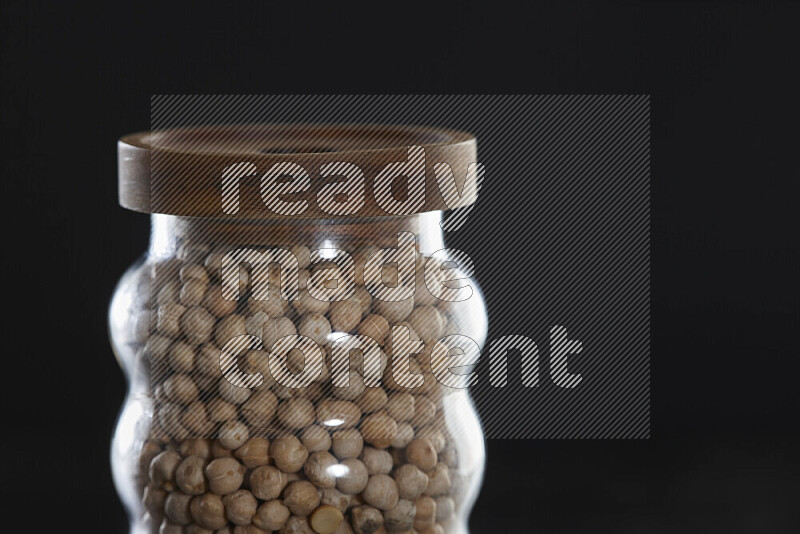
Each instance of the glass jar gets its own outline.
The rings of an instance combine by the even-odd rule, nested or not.
[[[169,142],[154,143],[152,134],[139,134],[120,141],[121,204],[152,214],[149,251],[122,276],[109,309],[112,345],[130,386],[113,438],[111,458],[116,487],[130,517],[131,533],[385,532],[466,532],[468,514],[480,484],[484,460],[483,436],[470,398],[457,372],[442,380],[442,363],[460,351],[438,341],[468,336],[476,348],[484,343],[488,323],[480,290],[470,279],[466,298],[446,298],[456,292],[453,281],[434,289],[436,281],[467,278],[448,268],[459,258],[445,248],[441,226],[442,214],[435,202],[418,213],[398,216],[366,209],[354,216],[293,218],[269,212],[256,217],[246,207],[237,214],[190,211],[210,208],[189,192],[186,200],[175,194],[165,203],[155,198],[156,152]],[[294,138],[292,160],[302,159],[302,146],[332,145],[326,154],[370,167],[363,154],[387,153],[387,162],[398,158],[398,146],[430,143],[431,129],[406,132],[389,147],[369,145],[369,151],[353,151],[298,127],[282,126],[275,143]],[[230,152],[216,145],[214,181],[229,164]],[[147,182],[151,197],[144,201],[129,192],[136,181]],[[251,156],[273,158],[288,151],[273,148]],[[225,130],[225,138],[241,135],[236,128]],[[371,135],[368,143],[388,143]]]

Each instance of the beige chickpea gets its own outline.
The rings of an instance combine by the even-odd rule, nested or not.
[[[433,446],[437,453],[441,452],[444,448],[447,442],[446,438],[441,430],[437,426],[439,425],[429,425],[424,427],[419,428],[416,433],[416,437],[422,439],[427,439]]]
[[[239,489],[243,482],[246,468],[234,458],[218,458],[213,460],[206,466],[205,473],[208,480],[208,486],[211,492],[218,495],[226,495]]]
[[[392,441],[391,446],[398,449],[403,449],[415,438],[415,432],[413,426],[408,423],[399,423],[398,426],[396,435]]]
[[[250,491],[244,490],[239,490],[223,497],[223,502],[225,509],[226,516],[230,522],[236,525],[247,525],[251,523],[258,507],[257,501]]]
[[[213,431],[214,424],[209,420],[207,411],[204,402],[197,400],[188,405],[181,417],[181,424],[196,435],[207,435]]]
[[[307,313],[302,317],[298,327],[298,333],[311,339],[321,347],[328,343],[328,338],[332,332],[330,322],[320,313]]]
[[[178,466],[182,460],[181,456],[176,452],[172,450],[165,450],[154,457],[151,462],[149,468],[149,477],[151,481],[159,487],[171,492],[175,487],[175,474]]]
[[[352,525],[356,534],[370,534],[377,533],[383,526],[383,514],[377,509],[370,506],[356,506],[351,511]]]
[[[445,496],[440,496],[435,499],[436,503],[436,520],[440,522],[446,522],[455,514],[455,503],[452,498]]]
[[[335,507],[327,505],[322,505],[312,512],[309,522],[313,530],[319,534],[335,534],[340,525],[343,521],[344,517],[341,511]]]
[[[206,485],[204,473],[206,462],[204,458],[197,456],[189,456],[182,461],[178,466],[176,470],[175,479],[177,486],[182,492],[188,495],[200,495],[206,492]]]
[[[278,317],[270,320],[268,323],[264,324],[262,331],[262,343],[265,350],[270,350],[271,348],[280,338],[296,334],[297,330],[292,320],[287,317]]]
[[[237,406],[221,398],[217,397],[208,402],[207,407],[207,412],[210,420],[214,422],[222,422],[237,418]]]
[[[254,394],[242,405],[241,410],[242,415],[247,422],[254,427],[265,427],[271,422],[275,415],[279,401],[273,392],[266,390],[260,390]]]
[[[444,320],[440,312],[433,306],[427,305],[425,306],[418,306],[413,310],[408,318],[409,323],[423,341],[427,344],[435,343],[440,337],[445,325]]]
[[[360,458],[367,468],[369,475],[380,474],[389,474],[393,467],[393,461],[390,453],[385,450],[373,448],[374,447],[364,447]]]
[[[375,314],[371,314],[364,317],[358,327],[358,333],[369,337],[374,340],[380,345],[384,345],[385,340],[390,331],[390,325],[386,318],[381,315]]]
[[[206,283],[209,283],[209,276],[204,266],[194,263],[193,262],[205,257],[205,250],[196,249],[193,256],[185,256],[180,258],[186,263],[179,269],[179,280],[184,283],[191,280],[195,280]],[[179,258],[182,252],[179,251]]]
[[[292,429],[301,429],[306,427],[313,423],[315,418],[315,409],[313,403],[306,399],[302,398],[293,398],[282,401],[279,405],[277,411],[278,420],[286,427]]]
[[[398,487],[400,497],[403,499],[416,499],[421,496],[428,486],[429,480],[428,475],[412,464],[403,464],[395,470],[394,477]]]
[[[437,523],[434,523],[430,525],[425,526],[421,528],[416,528],[416,520],[415,525],[416,534],[446,534],[443,526]]]
[[[264,336],[263,335],[265,329],[270,321],[269,315],[263,311],[259,311],[250,315],[245,318],[245,329],[247,334],[258,337],[258,338],[263,340]]]
[[[183,534],[183,530],[184,530],[182,526],[171,521],[165,518],[162,522],[158,530],[159,534]]]
[[[436,414],[436,404],[428,398],[421,395],[415,396],[414,410],[414,414],[410,421],[413,426],[418,428],[426,425],[432,422]]]
[[[168,302],[159,306],[157,313],[157,330],[163,334],[172,337],[179,337],[181,330],[181,320],[186,311],[186,307],[176,302]]]
[[[156,519],[163,516],[165,503],[168,492],[152,484],[148,484],[144,489],[143,493],[142,502],[145,509]]]
[[[235,451],[234,456],[246,467],[251,469],[268,464],[270,460],[269,451],[270,443],[267,439],[258,437],[252,437]]]
[[[232,314],[222,319],[221,319],[214,330],[214,338],[217,345],[223,349],[230,340],[238,336],[246,335],[245,318],[239,314]]]
[[[343,493],[353,495],[360,493],[366,488],[369,480],[369,476],[367,468],[362,461],[352,458],[342,460],[341,465],[344,466],[343,473],[336,480],[336,488]]]
[[[425,495],[436,497],[443,495],[449,492],[451,485],[449,469],[444,463],[438,463],[432,470],[427,473],[429,480],[428,484],[424,492]]]
[[[360,428],[364,441],[376,448],[384,449],[390,446],[397,433],[397,422],[384,411],[379,411],[366,417],[360,424]]]
[[[274,466],[267,465],[256,468],[250,475],[249,482],[250,488],[252,492],[258,499],[265,500],[270,500],[277,499],[285,487],[288,483],[288,478],[286,474]]]
[[[220,397],[226,401],[236,405],[242,404],[251,397],[253,390],[249,388],[235,386],[224,377],[219,380],[218,392]]]
[[[224,423],[220,426],[218,433],[218,438],[221,445],[226,448],[232,450],[237,449],[243,445],[249,438],[249,429],[245,424],[239,421],[232,420]]]
[[[214,439],[211,443],[211,455],[212,459],[221,458],[234,458],[233,451],[226,448],[221,445],[218,440]]]
[[[361,398],[357,401],[358,405],[364,413],[371,413],[376,412],[384,408],[388,401],[388,396],[386,392],[383,388],[378,387],[376,388],[366,388]]]
[[[211,337],[213,331],[216,318],[203,308],[199,306],[190,307],[181,317],[180,322],[181,331],[185,334],[188,341],[193,344],[199,344],[207,342]]]
[[[186,373],[190,372],[194,369],[195,355],[195,351],[193,347],[185,342],[177,341],[170,347],[167,360],[171,369],[179,373]]]
[[[346,512],[350,506],[352,499],[352,495],[346,494],[335,488],[326,488],[322,490],[320,500],[321,504],[333,506],[343,512]]]
[[[405,451],[405,455],[408,462],[418,467],[423,471],[427,471],[433,468],[437,463],[438,459],[436,450],[429,440],[424,438],[416,438],[410,442]]]
[[[363,492],[363,497],[366,503],[381,510],[388,510],[393,508],[397,504],[399,497],[398,487],[394,479],[387,475],[381,474],[370,476],[367,486]]]
[[[198,306],[203,302],[205,294],[208,288],[208,283],[195,279],[185,281],[181,288],[179,299],[181,303],[186,306]]]
[[[178,491],[173,491],[167,496],[164,507],[165,515],[169,520],[178,525],[187,525],[193,521],[190,512],[190,503],[193,497]]]
[[[362,318],[368,315],[371,309],[373,300],[372,296],[367,289],[363,286],[356,286],[354,294],[352,298],[351,296],[351,300],[358,302],[361,308],[362,314]]]
[[[280,534],[315,534],[315,533],[309,524],[307,517],[291,516],[287,521],[284,527],[280,530]]]
[[[345,429],[354,427],[360,421],[362,413],[357,404],[344,400],[326,399],[320,402],[316,410],[316,421],[325,428],[336,429]]]
[[[306,448],[311,452],[328,451],[331,446],[331,437],[327,430],[317,425],[311,425],[304,429],[301,435],[301,441]]]
[[[384,512],[384,526],[388,532],[405,532],[412,529],[416,512],[416,506],[411,500],[400,499],[394,507]]]
[[[415,410],[415,397],[409,393],[403,392],[399,392],[390,394],[386,408],[386,412],[394,419],[398,422],[404,422],[408,421],[414,416]]]
[[[396,323],[405,320],[411,313],[414,308],[414,301],[413,296],[401,301],[383,301],[377,298],[373,300],[372,307],[373,313],[381,315],[390,323]]]
[[[330,307],[330,302],[318,300],[311,295],[307,289],[299,291],[298,299],[292,302],[292,304],[296,311],[301,314],[308,314],[310,313],[323,314],[327,313]]]
[[[285,525],[291,514],[290,510],[280,500],[269,500],[259,506],[256,513],[253,518],[253,523],[258,527],[268,531],[276,531],[280,529]]]
[[[319,497],[316,487],[310,482],[301,480],[290,483],[284,491],[284,503],[294,515],[304,517],[310,515],[319,505]]]
[[[169,303],[177,303],[179,298],[180,291],[180,287],[179,281],[171,280],[164,283],[158,290],[156,297],[156,303],[160,306]]]
[[[363,448],[364,440],[360,431],[353,428],[339,430],[333,433],[332,440],[332,451],[339,459],[355,459],[360,455]]]
[[[196,399],[198,394],[198,388],[190,377],[185,374],[175,374],[165,380],[164,385],[164,393],[169,400],[185,405],[190,403]]]
[[[222,318],[235,312],[237,305],[237,301],[232,299],[228,300],[223,297],[222,289],[219,284],[212,284],[207,289],[203,299],[202,306],[213,315],[218,318]]]
[[[227,523],[223,501],[220,496],[212,493],[207,493],[203,495],[193,497],[190,506],[190,512],[194,522],[203,527],[212,530],[224,528]]]
[[[326,451],[319,451],[311,454],[305,464],[303,471],[307,478],[317,487],[322,489],[327,488],[334,488],[336,483],[335,472],[330,468],[339,463],[333,455]]]
[[[298,438],[293,435],[287,435],[276,438],[272,442],[270,448],[270,453],[277,467],[286,473],[294,473],[300,470],[305,463],[309,455],[308,451],[303,445]]]
[[[415,499],[416,514],[414,524],[414,528],[418,530],[427,526],[431,525],[435,522],[437,513],[437,503],[432,497],[423,496]]]
[[[339,301],[331,303],[328,314],[332,329],[338,332],[349,332],[353,330],[358,326],[361,319],[362,313],[361,305],[357,302],[351,301]]]
[[[295,245],[290,248],[290,252],[296,257],[298,264],[298,268],[303,269],[307,268],[311,262],[310,256],[311,252],[308,246],[301,245]]]
[[[151,366],[158,366],[168,362],[168,356],[172,347],[173,341],[170,337],[158,334],[153,334],[148,340],[145,345],[143,352],[149,359]]]

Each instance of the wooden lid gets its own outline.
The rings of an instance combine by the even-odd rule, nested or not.
[[[119,171],[119,202],[124,207],[138,212],[233,219],[292,219],[397,216],[386,211],[384,202],[376,200],[373,187],[376,176],[389,165],[400,166],[409,160],[409,147],[415,146],[424,148],[424,204],[413,212],[445,210],[472,204],[476,197],[474,176],[468,176],[468,165],[476,162],[476,138],[469,133],[440,128],[373,125],[264,124],[186,128],[132,134],[122,137],[118,143]],[[343,179],[334,173],[323,178],[319,169],[325,164],[346,162],[356,165],[364,174],[364,205],[354,213],[339,216],[322,209],[317,201],[320,189]],[[261,196],[261,179],[275,164],[296,163],[308,173],[311,185],[303,191],[280,196],[287,201],[307,200],[307,208],[300,213],[288,215],[276,213],[267,207]],[[254,171],[238,179],[238,202],[235,209],[223,210],[223,171],[231,166]],[[445,184],[439,185],[434,167],[439,163],[449,163],[460,195],[457,199],[450,194],[446,204],[441,189],[447,190]],[[407,184],[401,173],[392,183],[391,193],[400,203],[408,197]]]

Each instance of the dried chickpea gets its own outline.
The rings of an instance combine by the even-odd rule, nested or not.
[[[303,315],[298,326],[298,333],[311,339],[321,347],[328,343],[328,339],[332,331],[330,322],[324,316],[319,313],[310,312]]]
[[[408,318],[408,322],[420,338],[427,344],[435,343],[440,337],[445,325],[443,317],[435,307],[428,305],[423,306],[418,306],[413,310]]]
[[[442,432],[437,426],[440,425],[428,425],[417,430],[416,434],[419,439],[427,439],[433,446],[437,453],[443,450],[447,442],[446,438]]]
[[[384,317],[389,323],[396,323],[405,320],[411,313],[414,308],[414,301],[413,296],[401,301],[383,301],[378,299],[374,299],[372,304],[373,312]]]
[[[313,423],[315,418],[315,409],[313,403],[306,399],[302,398],[292,398],[281,402],[278,407],[277,412],[278,420],[286,427],[292,429],[301,429],[306,427]]]
[[[255,427],[263,427],[267,425],[271,422],[275,415],[278,404],[278,400],[274,393],[267,390],[261,390],[252,395],[241,407],[241,413],[245,420],[251,425]]]
[[[173,337],[179,337],[181,330],[182,318],[186,311],[186,307],[176,302],[168,302],[159,306],[157,313],[157,328],[160,333]]]
[[[159,528],[159,534],[183,534],[183,527],[164,518]]]
[[[178,465],[175,476],[175,481],[179,489],[184,493],[188,495],[199,495],[206,492],[206,486],[204,472],[206,461],[204,458],[197,456],[189,456]]]
[[[175,402],[186,405],[190,403],[196,399],[198,395],[198,388],[190,377],[185,374],[175,374],[166,379],[164,383],[164,392],[167,398]]]
[[[246,469],[234,458],[218,458],[211,461],[206,467],[205,471],[208,482],[208,486],[211,492],[218,495],[226,495],[235,491],[241,487]]]
[[[190,503],[193,497],[178,491],[171,491],[167,497],[165,502],[164,509],[166,517],[175,524],[185,526],[192,522],[192,518],[190,512]]]
[[[386,318],[381,315],[375,314],[370,314],[364,318],[358,327],[358,333],[369,337],[376,341],[380,345],[384,345],[384,342],[390,331],[390,325]]]
[[[423,527],[431,525],[435,522],[437,513],[437,502],[431,497],[424,496],[415,499],[416,513],[414,524],[414,528],[418,530]]]
[[[319,497],[316,487],[310,482],[301,480],[290,483],[286,488],[284,492],[284,503],[294,515],[304,517],[310,515],[319,505]]]
[[[396,482],[390,476],[382,474],[377,474],[370,477],[367,485],[363,492],[363,497],[366,503],[381,510],[388,510],[394,508],[398,502],[399,496],[398,488]]]
[[[344,387],[333,386],[333,395],[340,399],[352,401],[361,397],[365,391],[366,387],[363,377],[357,371],[348,371],[348,385]]]
[[[327,488],[322,490],[320,500],[323,505],[327,505],[334,506],[344,513],[350,506],[352,499],[352,495],[346,494],[335,488]]]
[[[224,377],[219,380],[218,393],[222,399],[236,405],[240,405],[249,399],[253,390],[247,388],[235,386]]]
[[[370,506],[357,506],[352,509],[351,514],[353,528],[356,534],[373,534],[383,527],[383,514],[378,510]]]
[[[414,416],[415,410],[415,397],[409,393],[403,392],[399,392],[390,394],[386,408],[386,412],[397,422],[404,422],[408,421]]]
[[[362,315],[362,311],[360,303],[352,301],[338,301],[331,304],[328,314],[332,329],[338,332],[349,332],[354,330],[359,324]]]
[[[223,501],[221,497],[212,493],[207,493],[203,495],[193,497],[190,506],[190,512],[193,520],[200,526],[213,530],[223,528],[227,523]]]
[[[240,447],[235,451],[234,456],[240,460],[242,464],[251,469],[268,464],[270,460],[269,453],[270,442],[266,438],[253,437],[249,439]]]
[[[318,488],[334,488],[336,484],[336,477],[331,467],[338,464],[337,460],[333,455],[326,451],[319,451],[311,454],[306,462],[304,466],[304,473],[308,479]]]
[[[392,442],[391,446],[395,448],[402,449],[406,447],[415,437],[415,432],[413,426],[408,423],[400,423],[398,426],[397,432]]]
[[[246,525],[250,524],[257,510],[258,504],[256,499],[248,490],[239,490],[224,497],[223,502],[227,519],[236,525]]]
[[[208,273],[205,268],[201,265],[190,263],[180,268],[179,273],[179,278],[181,282],[185,283],[192,280],[208,283],[209,279]],[[186,261],[199,260],[202,252],[197,250],[194,257],[188,257],[180,258]]]
[[[336,473],[335,483],[337,490],[344,494],[351,495],[357,494],[364,490],[367,484],[369,476],[366,466],[359,460],[351,458],[342,461],[340,471]],[[328,504],[336,504],[332,502]]]
[[[386,392],[383,388],[373,388],[371,387],[366,389],[361,398],[357,402],[359,406],[364,413],[371,413],[376,412],[384,408],[388,401],[388,396]]]
[[[298,438],[292,435],[280,436],[271,442],[270,453],[277,467],[286,473],[294,473],[298,471],[302,468],[308,457],[308,451],[303,445]]]
[[[312,512],[309,522],[313,530],[319,534],[334,534],[337,530],[342,522],[344,517],[341,511],[335,507],[327,505],[323,505]]]
[[[445,496],[440,496],[435,499],[436,503],[436,520],[440,522],[444,522],[450,519],[455,514],[455,503],[452,498]]]
[[[371,447],[364,447],[360,458],[366,467],[370,475],[379,474],[389,474],[393,467],[393,461],[390,453],[385,450],[378,449]]]
[[[410,422],[415,427],[422,427],[432,422],[436,414],[436,407],[435,403],[426,397],[420,395],[415,397],[414,410],[414,414]]]
[[[414,520],[416,513],[416,506],[412,501],[401,499],[397,503],[393,508],[385,511],[384,516],[384,526],[388,532],[405,532],[409,530],[413,527]]]
[[[232,314],[222,319],[221,319],[214,330],[214,338],[217,346],[224,348],[230,340],[238,336],[246,335],[245,319],[242,315],[236,314]]]
[[[194,367],[195,355],[195,349],[190,345],[181,341],[177,341],[170,347],[168,357],[168,363],[171,369],[180,373],[187,373],[192,371]]]
[[[210,285],[205,294],[203,299],[202,306],[213,315],[218,318],[222,318],[233,313],[236,309],[237,305],[237,300],[228,300],[223,297],[221,286],[217,284]]]
[[[407,461],[425,471],[432,469],[438,462],[437,452],[434,447],[428,439],[421,438],[417,438],[410,443],[406,449],[405,454]]]
[[[188,280],[182,285],[179,297],[181,303],[186,306],[198,306],[203,302],[205,294],[208,288],[208,283],[195,279]]]
[[[250,475],[249,482],[251,491],[258,499],[265,500],[270,500],[277,499],[285,487],[288,483],[288,479],[287,475],[274,466],[267,465],[256,468]]]
[[[380,411],[366,417],[360,424],[360,428],[364,441],[377,448],[384,449],[390,446],[397,433],[397,422],[384,411]]]
[[[339,459],[352,459],[356,458],[360,455],[363,448],[364,440],[360,432],[355,427],[334,432],[332,438],[332,451]]]
[[[398,487],[400,497],[403,499],[415,499],[421,496],[428,486],[429,480],[429,476],[413,464],[403,464],[395,470],[394,477]]]
[[[280,500],[269,500],[259,506],[253,520],[254,525],[267,531],[276,531],[280,529],[285,525],[291,514],[290,510]]]
[[[429,480],[428,484],[424,492],[425,495],[436,497],[444,495],[450,490],[451,484],[449,469],[444,463],[438,463],[432,470],[427,473]]]
[[[165,503],[168,492],[152,484],[148,484],[144,489],[143,493],[142,502],[145,509],[149,511],[154,518],[159,518],[163,516]]]
[[[190,343],[199,344],[207,342],[211,337],[216,318],[203,308],[198,306],[190,307],[180,318],[180,328],[186,336]]]
[[[325,399],[319,405],[316,410],[316,419],[319,424],[326,428],[331,428],[342,429],[351,428],[358,424],[361,417],[361,411],[357,404],[345,400]]]
[[[303,314],[315,313],[316,314],[323,314],[327,313],[330,307],[330,302],[317,300],[310,294],[308,290],[300,290],[297,301],[293,301],[292,304],[298,313]]]
[[[227,449],[232,450],[237,449],[243,445],[249,438],[249,429],[245,424],[239,421],[230,420],[222,424],[219,430],[218,437],[220,444]]]
[[[222,422],[237,418],[237,409],[235,405],[224,400],[224,399],[218,397],[211,400],[207,405],[207,411],[210,420],[214,422]]]
[[[233,451],[222,446],[219,442],[219,440],[214,439],[211,444],[211,457],[215,459],[218,458],[234,458]]]
[[[158,486],[169,491],[173,490],[176,487],[174,483],[176,470],[182,459],[178,453],[172,450],[165,450],[154,457],[149,466],[149,476],[151,481]]]
[[[309,525],[306,517],[292,516],[287,521],[284,527],[281,529],[280,534],[315,534],[313,530]]]
[[[304,446],[311,452],[328,451],[331,446],[331,438],[329,433],[323,428],[317,425],[311,425],[304,429],[300,439]]]

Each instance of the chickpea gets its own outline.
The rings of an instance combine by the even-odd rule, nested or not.
[[[440,496],[435,499],[436,503],[436,520],[440,522],[445,522],[453,516],[455,512],[455,504],[452,498],[445,496]]]
[[[183,413],[181,417],[181,424],[196,435],[205,435],[210,434],[213,429],[214,425],[208,418],[208,414],[205,406],[202,401],[196,400],[190,404]]]
[[[315,313],[316,314],[323,314],[327,313],[330,307],[330,302],[317,300],[310,294],[308,290],[299,291],[298,299],[292,303],[297,312],[301,314]]]
[[[434,447],[428,439],[418,438],[411,441],[405,451],[405,455],[408,462],[420,468],[421,470],[426,471],[433,469],[438,460],[437,453]]]
[[[378,474],[370,477],[367,485],[363,493],[363,497],[366,503],[381,510],[388,510],[395,507],[399,498],[398,488],[396,482],[389,475]]]
[[[249,429],[244,423],[232,420],[222,424],[219,430],[218,438],[221,445],[225,448],[231,450],[237,449],[243,445],[249,438]]]
[[[177,337],[180,335],[182,318],[186,311],[184,306],[175,302],[168,302],[159,306],[157,313],[157,330],[163,334],[172,337]]]
[[[223,502],[227,519],[236,525],[246,525],[250,524],[257,510],[258,504],[255,497],[248,490],[239,490],[224,497]]]
[[[169,493],[166,499],[164,508],[166,517],[175,524],[180,525],[187,525],[192,522],[189,506],[192,496],[176,491]]]
[[[270,500],[259,506],[252,522],[258,527],[268,531],[276,531],[280,529],[285,525],[291,514],[290,510],[280,500]]]
[[[366,387],[363,377],[357,371],[348,371],[348,385],[344,387],[333,386],[333,395],[341,399],[351,401],[355,400],[361,397],[365,391]]]
[[[336,483],[336,477],[334,473],[330,468],[338,463],[337,459],[327,451],[313,452],[309,457],[304,466],[304,472],[307,478],[318,488],[334,488]]]
[[[418,530],[425,527],[433,524],[436,519],[437,511],[437,502],[431,497],[424,496],[418,498],[415,500],[416,512],[414,528]]]
[[[353,497],[334,488],[324,488],[321,493],[321,503],[324,505],[334,506],[342,512],[346,512],[349,507]]]
[[[273,392],[266,390],[262,390],[255,393],[243,404],[241,409],[242,415],[247,422],[254,427],[265,427],[271,422],[275,415],[278,404],[278,400]]]
[[[312,513],[309,521],[312,528],[317,534],[334,534],[337,530],[342,522],[344,517],[341,511],[335,507],[327,505],[322,505]]]
[[[207,405],[207,411],[210,420],[214,422],[221,422],[231,420],[237,418],[237,409],[235,405],[224,400],[224,399],[218,397],[211,400]]]
[[[451,481],[448,467],[442,463],[438,463],[432,470],[428,472],[429,481],[424,493],[426,495],[436,497],[444,495],[450,490],[451,485]]]
[[[284,503],[294,515],[304,517],[310,515],[319,505],[319,496],[315,487],[311,482],[301,480],[290,483],[286,488],[284,492]]]
[[[186,405],[190,403],[196,399],[198,395],[198,388],[190,377],[184,374],[175,374],[168,378],[164,383],[164,393],[168,399],[181,404]]]
[[[414,414],[410,421],[413,426],[418,428],[426,425],[432,422],[436,414],[436,404],[426,397],[421,395],[415,397],[414,410]]]
[[[368,416],[361,422],[360,427],[361,432],[365,441],[376,448],[384,449],[390,446],[397,433],[397,422],[385,412],[381,411]]]
[[[187,373],[192,371],[194,367],[195,355],[195,349],[190,345],[181,341],[177,341],[169,348],[168,363],[171,369],[180,373]]]
[[[157,519],[163,516],[165,503],[168,492],[152,484],[149,484],[144,488],[142,500],[144,508],[149,511],[152,516]]]
[[[408,423],[400,423],[396,434],[392,442],[391,446],[395,448],[402,449],[406,447],[415,437],[415,432],[413,426]]]
[[[237,304],[237,300],[228,300],[223,297],[221,285],[214,284],[209,286],[204,296],[202,306],[213,315],[218,318],[222,318],[232,314],[236,310]]]
[[[182,460],[180,456],[177,452],[170,450],[165,450],[154,457],[149,466],[149,476],[151,481],[159,487],[169,491],[175,490],[175,474],[178,466]]]
[[[187,495],[199,495],[206,492],[206,486],[204,474],[204,469],[207,461],[203,458],[198,456],[189,456],[182,461],[177,467],[175,475],[175,480],[178,488]]]
[[[356,534],[373,534],[383,527],[383,516],[380,511],[375,508],[368,506],[357,506],[351,510],[352,524],[353,528]]]
[[[380,346],[384,345],[384,342],[390,331],[390,325],[386,318],[381,315],[375,314],[371,314],[366,316],[358,327],[358,333],[369,337],[376,341]]]
[[[364,440],[360,432],[354,428],[350,428],[337,431],[333,433],[332,442],[332,451],[339,459],[351,459],[356,458],[360,455],[363,448]]]
[[[367,468],[369,475],[380,474],[388,474],[391,472],[393,465],[392,456],[385,450],[378,449],[371,447],[364,447],[360,458]]]
[[[414,330],[426,344],[431,344],[436,342],[440,337],[445,325],[444,319],[440,313],[435,307],[428,305],[415,307],[408,318],[408,321]]]
[[[252,390],[248,388],[239,387],[232,384],[224,377],[219,380],[218,392],[221,398],[235,405],[239,405],[242,404],[249,399],[252,394]]]
[[[362,311],[360,303],[352,301],[338,301],[332,303],[328,314],[331,324],[333,330],[339,332],[349,332],[354,330],[359,324],[362,315]]]
[[[410,530],[413,526],[414,520],[416,513],[416,506],[412,501],[400,499],[394,507],[384,512],[384,525],[387,531],[392,532],[404,532]]]
[[[234,458],[218,458],[211,461],[206,467],[205,471],[208,481],[208,485],[211,492],[218,495],[226,495],[235,491],[240,488],[243,482],[246,469]]]
[[[164,519],[161,524],[159,528],[159,534],[183,534],[183,529],[181,525],[176,524],[172,522],[167,519]]]
[[[292,398],[284,401],[279,404],[277,412],[278,420],[286,427],[292,429],[301,429],[306,427],[313,423],[315,418],[315,409],[313,403],[306,399],[302,398]]]
[[[267,323],[264,326],[262,330],[262,345],[266,350],[270,350],[271,348],[280,338],[296,334],[297,332],[296,328],[292,320],[286,317],[278,317],[272,319]]]
[[[292,516],[287,521],[285,526],[281,529],[280,534],[315,534],[308,522],[306,517]]]
[[[186,306],[199,306],[203,300],[208,287],[208,283],[195,279],[188,280],[182,285],[179,297],[181,303]]]
[[[416,434],[418,438],[427,439],[433,446],[437,453],[443,450],[447,442],[445,436],[437,426],[431,425],[418,429]]]
[[[414,308],[414,301],[413,296],[401,301],[383,301],[378,299],[374,299],[372,305],[373,313],[383,316],[389,323],[397,323],[406,319],[411,313]]]
[[[207,493],[200,496],[194,496],[190,504],[190,512],[193,520],[200,526],[213,530],[223,528],[227,523],[224,512],[224,506],[221,497],[212,493]]]
[[[303,315],[298,327],[299,334],[309,338],[322,347],[328,343],[328,338],[332,332],[330,323],[324,316],[319,313],[310,312]]]
[[[409,393],[403,392],[390,394],[386,408],[386,412],[394,419],[398,422],[404,422],[408,421],[414,416],[415,410],[415,397]]]
[[[283,471],[287,473],[294,473],[298,471],[302,468],[308,457],[308,451],[299,440],[299,439],[291,434],[286,436],[282,436],[272,441],[270,448],[270,454],[274,460],[276,466]]]
[[[428,475],[412,464],[403,464],[395,470],[394,477],[398,487],[400,498],[412,500],[421,496],[428,486],[429,480]]]
[[[249,483],[252,493],[259,499],[267,501],[277,499],[285,487],[288,483],[288,478],[286,474],[273,466],[266,465],[257,468],[250,474]]]
[[[341,464],[347,469],[344,473],[336,479],[336,488],[343,493],[353,495],[363,492],[369,482],[369,476],[367,468],[360,460],[350,458],[342,461]]]
[[[364,413],[371,413],[376,412],[384,408],[389,400],[386,391],[382,388],[367,388],[360,399],[358,401],[358,405]]]
[[[213,459],[222,458],[234,458],[233,451],[226,448],[221,445],[219,440],[214,439],[211,444],[211,456]]]
[[[251,469],[268,464],[270,460],[269,453],[270,442],[266,439],[257,437],[252,437],[234,452],[234,456],[240,460],[244,466]]]
[[[342,400],[325,399],[319,405],[316,410],[316,420],[324,427],[342,429],[351,428],[358,424],[361,417],[361,410],[355,403]]]
[[[207,342],[211,337],[216,318],[203,308],[198,306],[195,306],[188,309],[180,318],[180,326],[190,343],[195,344],[201,344]]]
[[[353,295],[352,300],[358,302],[361,308],[362,312],[362,317],[367,316],[371,309],[373,300],[371,295],[365,287],[361,286],[357,286]]]
[[[304,446],[311,452],[328,451],[331,446],[331,438],[329,433],[323,428],[317,425],[312,425],[305,428],[301,436],[301,440]]]
[[[229,341],[237,336],[246,335],[245,319],[242,315],[236,314],[232,314],[220,320],[214,331],[214,338],[217,346],[224,348]]]

